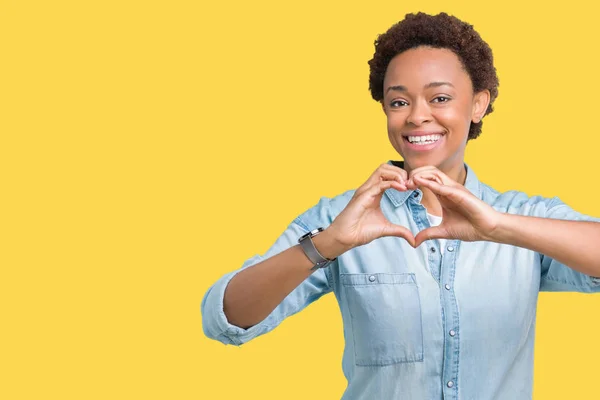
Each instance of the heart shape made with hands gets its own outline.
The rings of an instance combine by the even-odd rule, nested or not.
[[[427,188],[436,196],[442,208],[442,222],[437,226],[433,226],[422,230],[415,236],[409,233],[404,232],[400,234],[415,248],[427,240],[442,238],[451,240],[455,239],[466,241],[490,240],[490,234],[498,225],[500,213],[474,195],[462,185],[452,179],[435,167],[429,166],[416,169],[409,174],[408,179],[405,183],[407,189]]]

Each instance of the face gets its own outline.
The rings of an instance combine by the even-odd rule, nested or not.
[[[392,59],[387,69],[384,81],[384,98],[382,103],[387,119],[388,135],[392,145],[405,161],[405,167],[409,170],[428,165],[434,166],[443,171],[451,171],[463,168],[464,154],[471,122],[479,122],[483,116],[489,103],[489,90],[474,94],[471,80],[455,53],[449,50],[426,47],[420,47],[402,52]]]

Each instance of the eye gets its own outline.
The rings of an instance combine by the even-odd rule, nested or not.
[[[449,102],[447,101],[452,100],[449,97],[445,96],[437,96],[432,100],[433,102],[442,103]]]
[[[390,106],[394,108],[406,106],[408,103],[402,100],[393,100],[390,104]]]

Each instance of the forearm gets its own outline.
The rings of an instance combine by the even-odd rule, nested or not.
[[[491,235],[490,241],[518,246],[538,252],[550,257],[575,270],[593,276],[600,276],[600,223],[588,221],[574,221],[525,216],[509,214],[503,214],[497,227]]]
[[[299,244],[298,244],[236,274],[230,281],[225,290],[223,304],[227,319],[232,324],[246,329],[264,320],[283,300],[290,293],[312,273],[313,264],[307,257]],[[319,253],[328,258],[334,258],[346,251],[327,229],[312,239]]]

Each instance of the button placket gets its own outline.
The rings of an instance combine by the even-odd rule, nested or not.
[[[447,390],[451,390],[454,396],[457,389],[457,385],[456,380],[458,372],[458,360],[460,356],[460,350],[458,336],[459,323],[458,316],[458,307],[455,294],[453,290],[457,259],[459,242],[449,240],[445,249],[446,253],[442,260],[440,274],[441,282],[445,282],[443,285],[444,289],[441,297],[442,303],[444,322],[444,329],[447,335],[452,339],[444,340],[444,352],[443,367]]]
[[[424,247],[420,247],[420,251],[424,251],[426,260],[428,264],[429,271],[434,279],[439,283],[440,281],[441,258],[441,253],[439,248],[434,241],[427,240]],[[410,196],[411,201],[407,201],[409,212],[412,216],[414,221],[419,231],[429,227],[428,219],[426,213],[426,208],[413,199],[422,197],[420,192],[414,191]]]

